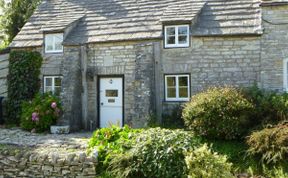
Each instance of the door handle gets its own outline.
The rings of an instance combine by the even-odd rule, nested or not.
[[[104,104],[102,101],[101,105],[103,106]]]

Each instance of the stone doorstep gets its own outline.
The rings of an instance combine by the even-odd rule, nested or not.
[[[51,126],[50,129],[51,134],[69,134],[70,132],[70,126]]]

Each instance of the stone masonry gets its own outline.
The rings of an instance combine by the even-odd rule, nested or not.
[[[261,88],[276,90],[282,92],[283,90],[283,61],[288,58],[288,31],[287,33],[288,25],[288,5],[274,6],[267,6],[263,5],[262,9],[263,23],[264,33],[261,38]]]
[[[146,119],[152,111],[153,101],[152,95],[154,79],[153,70],[154,72],[153,63],[153,43],[137,43],[129,42],[127,43],[114,43],[89,45],[88,54],[88,72],[90,76],[88,80],[88,118],[92,119],[97,126],[97,109],[95,109],[97,104],[97,82],[100,76],[113,75],[124,76],[124,112],[125,124],[135,127],[143,127],[146,123],[145,117]]]
[[[92,133],[81,133],[65,135],[36,134],[23,131],[19,129],[0,129],[0,178],[25,177],[73,177],[77,178],[96,177],[96,170],[97,154],[86,155],[88,140]]]
[[[184,103],[178,102],[166,102],[164,95],[164,75],[169,74],[190,74],[190,80],[191,96],[209,87],[216,86],[230,85],[244,87],[256,84],[262,88],[283,92],[283,60],[288,58],[287,32],[288,26],[288,5],[284,3],[271,3],[256,1],[241,1],[231,2],[223,1],[219,2],[209,1],[203,9],[198,20],[191,28],[191,44],[189,48],[164,49],[162,25],[156,18],[162,14],[155,13],[151,21],[151,27],[155,27],[154,31],[144,24],[135,28],[124,20],[129,20],[135,25],[139,25],[130,18],[137,18],[131,15],[138,15],[138,20],[149,21],[141,17],[142,13],[125,14],[114,22],[114,18],[105,18],[107,14],[97,11],[98,6],[94,9],[100,16],[92,23],[84,22],[87,18],[83,18],[71,33],[65,32],[70,37],[64,40],[64,53],[60,55],[56,54],[47,55],[43,53],[42,34],[36,39],[30,40],[31,45],[42,46],[35,48],[44,55],[44,61],[41,78],[45,75],[63,75],[62,91],[61,97],[65,113],[59,124],[70,124],[72,131],[81,129],[92,130],[99,126],[98,109],[98,82],[101,77],[108,76],[120,76],[124,78],[124,123],[134,127],[144,127],[149,116],[156,113],[159,120],[163,113],[167,114],[176,106]],[[150,34],[150,38],[128,38],[128,36],[137,37],[135,30],[140,28],[145,31],[150,29],[149,33],[143,33],[140,37]],[[22,45],[23,40],[19,38],[14,45]],[[88,31],[84,25],[93,26],[92,30]],[[88,16],[94,17],[94,11],[89,11]],[[72,1],[76,4],[73,8],[78,9],[78,1]],[[87,1],[79,6],[88,5],[91,1]],[[39,11],[48,16],[52,15],[44,11]],[[74,42],[80,39],[79,43],[71,43],[72,37]],[[60,3],[62,8],[69,10],[63,7],[66,3]],[[97,26],[98,21],[103,30]],[[77,29],[81,34],[85,32],[83,36],[79,35]],[[158,36],[152,38],[152,33]],[[199,28],[194,28],[197,23]],[[153,1],[156,5],[159,1]],[[105,21],[110,22],[108,26]],[[26,37],[25,33],[21,34]]]

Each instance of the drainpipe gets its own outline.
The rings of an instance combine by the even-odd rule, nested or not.
[[[87,74],[87,67],[88,63],[87,56],[87,45],[82,45],[81,48],[81,57],[80,61],[81,65],[82,85],[82,120],[82,124],[85,130],[89,129],[92,130],[91,125],[91,121],[89,124],[88,117],[88,110],[87,112],[88,106],[88,90],[87,77],[86,72]]]
[[[162,122],[162,108],[161,91],[161,83],[162,69],[161,52],[161,46],[159,42],[155,42],[153,46],[155,48],[153,49],[154,55],[154,62],[155,68],[154,66],[155,73],[155,81],[154,85],[155,89],[155,101],[156,115],[157,119],[161,124]]]

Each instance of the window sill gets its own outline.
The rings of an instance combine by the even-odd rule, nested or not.
[[[187,45],[189,46],[166,46],[165,44],[164,49],[168,49],[179,48],[189,48],[191,46]]]

